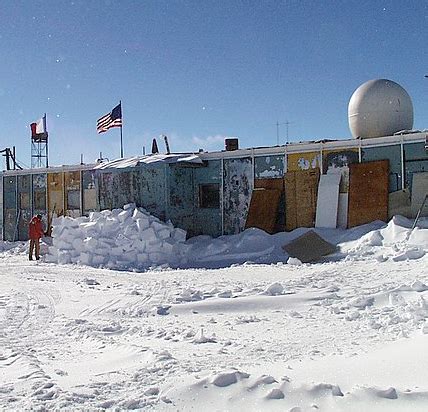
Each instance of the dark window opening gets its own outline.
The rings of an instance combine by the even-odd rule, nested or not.
[[[213,184],[199,184],[199,208],[220,208],[220,186],[217,182]]]

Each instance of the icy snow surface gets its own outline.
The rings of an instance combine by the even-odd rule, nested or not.
[[[411,221],[397,216],[386,225],[378,222],[348,230],[316,230],[322,237],[338,246],[338,252],[316,264],[297,264],[281,251],[281,246],[302,234],[306,229],[271,236],[253,228],[239,235],[212,239],[205,236],[185,241],[183,233],[128,204],[127,209],[92,215],[90,219],[59,219],[55,226],[56,238],[46,261],[28,261],[25,243],[0,243],[0,410],[110,410],[303,411],[426,411],[428,403],[428,225],[426,218],[411,232]],[[147,260],[137,258],[140,252],[133,249],[137,260],[113,258],[101,249],[112,250],[130,244],[129,239],[163,249],[163,242],[169,239],[173,252],[147,252]],[[168,260],[168,269],[149,257],[151,253],[164,253]],[[149,228],[153,229],[144,241],[137,237]],[[55,259],[65,264],[51,263]]]

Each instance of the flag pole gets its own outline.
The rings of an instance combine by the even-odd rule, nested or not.
[[[120,157],[122,158],[124,157],[123,150],[123,115],[122,110],[121,99],[120,102],[121,114],[121,118],[120,135]]]

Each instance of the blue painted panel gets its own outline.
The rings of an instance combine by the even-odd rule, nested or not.
[[[32,175],[18,175],[18,199],[17,197],[18,205],[18,217],[17,240],[28,240],[28,226],[32,216],[31,186],[32,182]]]
[[[224,160],[223,181],[224,234],[235,234],[244,230],[246,220],[250,203],[252,190],[254,186],[253,179],[253,167],[251,158],[242,158],[238,159],[232,159]]]
[[[10,241],[14,240],[16,224],[17,213],[16,204],[17,199],[16,192],[16,176],[4,176],[3,182],[4,204],[3,214],[4,218],[3,220],[4,226],[4,239]]]
[[[221,182],[222,178],[221,173],[221,160],[215,160],[206,162],[206,167],[194,168],[194,196],[195,202],[193,235],[207,234],[216,237],[222,235],[221,205],[217,208],[201,208],[199,196],[200,194],[200,185],[205,184],[215,183],[219,185],[219,190],[221,190]]]
[[[284,155],[270,155],[272,156],[255,157],[254,161],[255,163],[255,178],[280,178],[284,176]]]
[[[168,178],[167,219],[170,219],[175,226],[186,230],[191,237],[193,233],[194,217],[194,210],[195,206],[194,201],[194,192],[193,177],[194,169],[190,167],[185,167],[178,165],[172,164],[167,167]]]
[[[428,153],[425,148],[425,144],[423,142],[419,143],[404,144],[405,174],[405,183],[406,187],[412,188],[413,173],[426,172],[428,171]]]
[[[391,146],[387,146],[371,148],[364,148],[362,151],[362,161],[389,160],[389,192],[393,192],[401,189],[402,180],[401,159],[401,149],[400,145],[395,145]]]
[[[160,219],[165,220],[166,216],[166,169],[165,165],[143,165],[140,169],[139,187],[138,187],[137,192],[141,198],[140,205],[155,216],[159,217]]]

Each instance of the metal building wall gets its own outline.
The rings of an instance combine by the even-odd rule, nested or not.
[[[4,176],[3,180],[4,208],[4,216],[3,220],[4,228],[4,239],[8,241],[14,241],[16,237],[17,206],[17,176]]]
[[[28,175],[17,175],[18,189],[17,201],[18,207],[18,227],[17,240],[28,240],[28,225],[31,219],[32,215],[32,177],[29,173]]]
[[[166,218],[171,220],[174,225],[188,231],[190,235],[194,232],[194,219],[195,199],[193,173],[193,168],[175,164],[171,164],[167,169],[167,209]]]
[[[49,216],[55,215],[60,216],[64,215],[64,209],[65,211],[64,202],[64,174],[61,172],[57,172],[53,173],[47,173],[47,188],[48,208],[48,212]]]
[[[193,225],[192,232],[188,235],[199,235],[203,234],[210,235],[214,237],[222,235],[222,223],[221,200],[220,192],[222,183],[221,164],[220,160],[207,161],[206,167],[193,168],[193,181],[194,203],[195,204]],[[219,203],[217,208],[202,208],[200,198],[200,186],[205,184],[217,184],[219,188]]]
[[[405,176],[405,186],[412,189],[413,173],[428,172],[428,153],[423,142],[418,143],[404,144],[403,151],[404,162]]]
[[[254,158],[255,179],[270,178],[283,178],[284,176],[285,165],[284,164],[285,159],[284,155],[272,155],[268,156],[260,156]]]
[[[64,191],[65,213],[67,216],[76,217],[81,216],[81,173],[78,169],[78,171],[74,171],[64,172],[64,185],[65,193]]]
[[[47,199],[47,175],[44,173],[37,174],[32,174],[32,203],[33,215],[42,214],[42,218],[45,228],[47,228],[48,222]]]
[[[321,153],[318,151],[311,151],[313,152],[291,153],[287,154],[287,171],[294,171],[314,169],[321,168]]]
[[[166,189],[167,169],[168,165],[164,164],[158,165],[144,165],[140,167],[140,176],[139,176],[137,192],[141,198],[141,206],[145,208],[149,212],[160,219],[165,220],[167,215],[166,206],[166,200],[167,196]]]
[[[82,214],[87,216],[90,212],[99,210],[98,181],[98,176],[95,170],[85,170],[81,172],[82,178],[81,177],[82,186]]]
[[[1,226],[0,235],[0,239],[3,240],[4,238],[4,234],[3,215],[4,211],[3,198],[3,174],[0,174],[0,228]]]
[[[253,178],[254,172],[252,159],[248,157],[247,158],[227,159],[223,160],[223,234],[234,234],[239,233],[244,230],[251,197],[252,190],[254,186]]]

